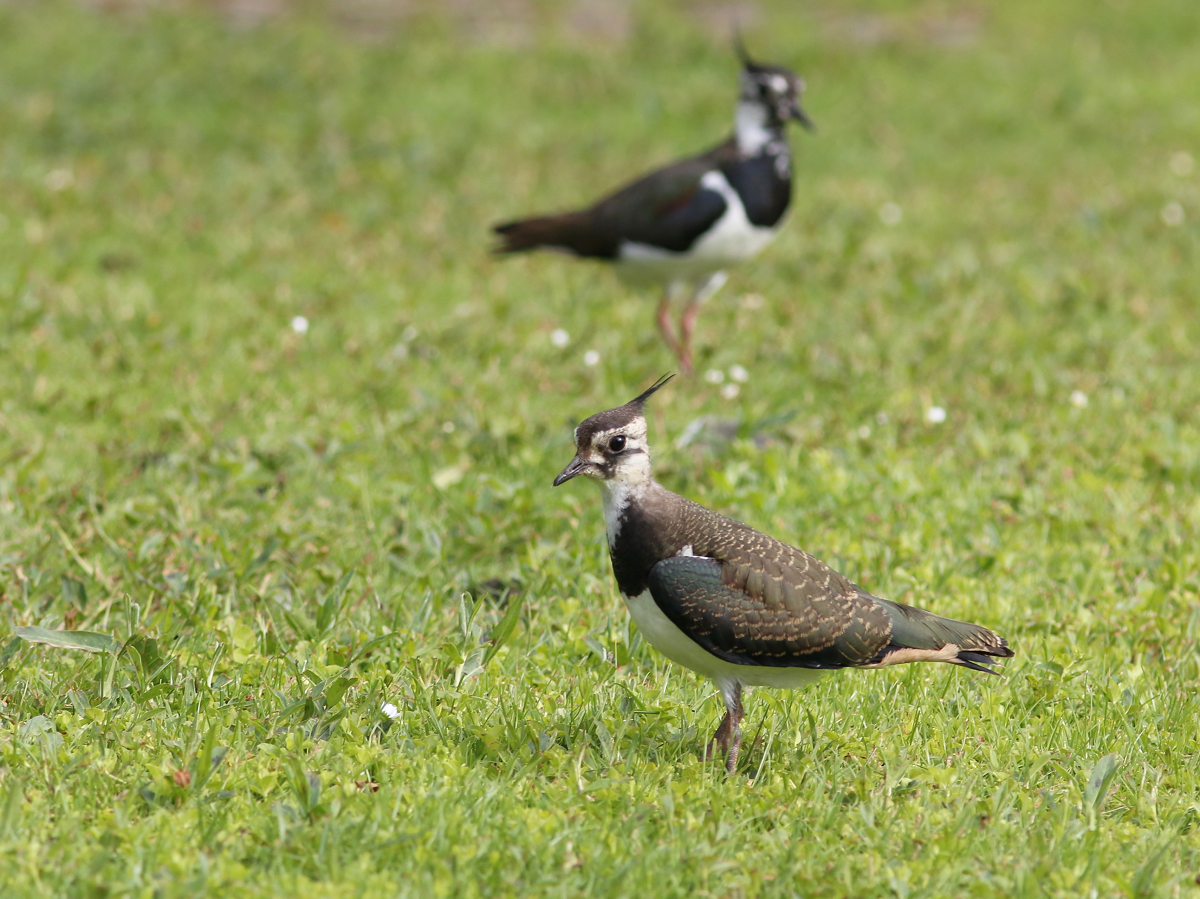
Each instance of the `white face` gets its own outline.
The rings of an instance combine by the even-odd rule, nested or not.
[[[601,488],[608,539],[612,549],[622,526],[624,510],[652,484],[651,466],[646,423],[642,415],[613,415],[624,410],[611,410],[588,419],[575,432],[577,454],[554,482],[554,487],[580,475],[595,479]]]
[[[644,482],[650,478],[650,449],[647,440],[647,428],[645,419],[638,417],[623,426],[592,432],[587,439],[587,445],[579,445],[578,440],[579,434],[577,429],[577,457],[586,464],[580,474],[604,481],[614,481],[633,485]]]
[[[767,104],[773,104],[790,95],[794,96],[798,93],[793,84],[785,75],[773,73],[755,74],[743,71],[740,76],[740,85],[742,98],[746,100],[754,100]]]
[[[799,101],[804,88],[804,82],[793,74],[780,72],[743,70],[740,75],[740,87],[741,101],[769,111],[770,115],[779,123],[793,118],[806,124],[806,118],[799,109]]]
[[[552,483],[557,487],[581,475],[598,480],[611,493],[613,488],[628,487],[637,488],[651,482],[650,448],[647,439],[647,427],[643,409],[645,400],[664,385],[674,375],[667,375],[638,397],[622,406],[592,415],[575,429],[576,455]]]

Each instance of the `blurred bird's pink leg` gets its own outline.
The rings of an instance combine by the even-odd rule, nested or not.
[[[670,309],[671,299],[674,292],[673,285],[668,285],[664,292],[657,311],[657,322],[664,339],[672,352],[678,356],[680,351],[679,341],[675,333],[670,317]]]
[[[691,349],[692,337],[701,306],[709,299],[726,283],[727,275],[723,270],[714,273],[700,285],[684,309],[681,320],[681,336],[678,354],[682,367],[687,371],[692,371],[692,353]]]

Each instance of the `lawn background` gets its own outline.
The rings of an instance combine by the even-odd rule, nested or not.
[[[490,4],[0,4],[0,882],[5,896],[1088,896],[1196,896],[1199,866],[1200,390],[1197,245],[1200,229],[1200,15],[1193,0],[968,3],[554,4]],[[669,487],[815,552],[875,593],[995,627],[1018,652],[1003,680],[934,665],[833,675],[803,694],[752,693],[741,772],[730,780],[698,756],[721,711],[711,686],[655,655],[629,625],[608,569],[598,497],[589,485],[548,486],[571,455],[570,427],[584,416],[627,400],[673,364],[652,326],[653,298],[628,291],[606,270],[550,256],[497,260],[487,255],[491,222],[587,201],[647,167],[716,142],[729,127],[736,72],[727,31],[734,12],[754,54],[801,70],[818,133],[794,133],[796,191],[788,227],[761,259],[740,269],[699,319],[700,378],[677,380],[652,401],[657,474]],[[17,626],[107,633],[115,653],[46,646],[9,635]]]

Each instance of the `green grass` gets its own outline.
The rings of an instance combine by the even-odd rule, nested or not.
[[[630,627],[608,569],[598,497],[589,485],[548,486],[571,455],[570,424],[631,397],[673,364],[652,327],[653,299],[626,291],[607,271],[553,257],[489,258],[489,222],[587,200],[642,169],[717,140],[729,123],[734,65],[728,46],[679,6],[639,5],[602,40],[563,30],[572,10],[547,4],[350,23],[312,7],[245,29],[199,9],[101,14],[59,4],[0,5],[0,754],[0,891],[6,896],[1196,896],[1200,861],[1200,323],[1196,314],[1200,276],[1200,21],[1193,1],[794,6],[780,0],[747,25],[751,49],[803,71],[818,134],[795,134],[797,193],[788,228],[761,260],[740,270],[700,317],[700,370],[749,370],[736,399],[702,377],[677,381],[653,400],[657,474],[670,487],[817,553],[874,592],[995,627],[1018,652],[1002,681],[936,665],[836,674],[804,693],[752,693],[742,769],[730,780],[698,756],[721,711],[711,686],[657,657]],[[29,626],[106,633],[120,651],[92,653],[9,638]],[[684,427],[703,414],[738,421],[738,440],[676,447]],[[903,211],[892,227],[877,214],[890,201]]]

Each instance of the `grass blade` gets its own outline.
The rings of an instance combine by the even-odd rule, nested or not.
[[[492,631],[490,643],[482,663],[485,667],[512,635],[519,621],[524,602],[523,596],[519,594],[511,597],[505,615]]]
[[[110,635],[96,632],[82,631],[50,630],[36,626],[14,628],[14,636],[31,643],[37,643],[61,649],[73,649],[96,653],[103,652],[118,653],[122,644]]]

